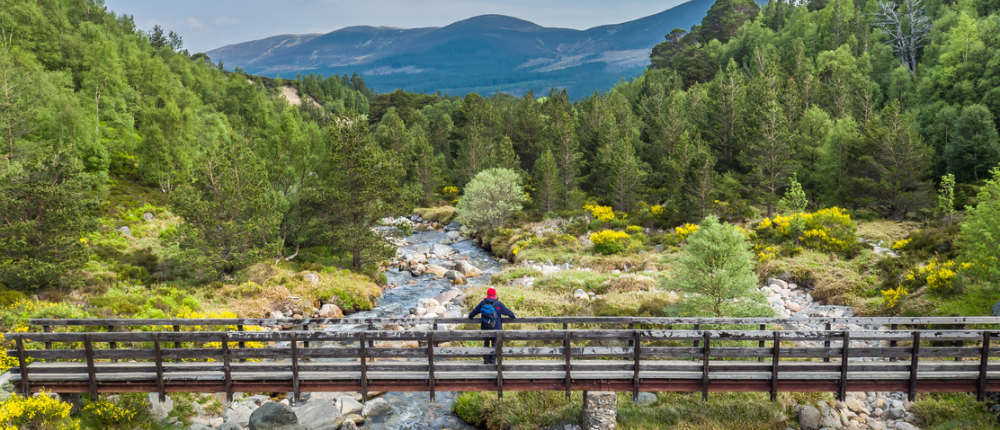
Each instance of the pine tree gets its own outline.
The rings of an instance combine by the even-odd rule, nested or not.
[[[715,216],[708,216],[701,223],[698,230],[690,235],[680,257],[677,262],[680,269],[677,280],[677,286],[685,293],[684,306],[691,309],[696,314],[718,317],[770,316],[773,312],[767,305],[763,295],[756,287],[758,277],[754,270],[755,262],[745,237],[736,227],[728,224],[721,224]]]
[[[549,148],[536,161],[534,168],[535,197],[541,210],[545,212],[549,212],[554,210],[560,195],[560,175],[555,158]]]

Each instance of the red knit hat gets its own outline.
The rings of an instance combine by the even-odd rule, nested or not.
[[[490,299],[496,299],[497,297],[496,289],[492,287],[490,287],[487,291],[487,298]]]

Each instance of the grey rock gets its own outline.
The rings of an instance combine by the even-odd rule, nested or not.
[[[891,419],[902,419],[905,415],[905,411],[903,408],[899,407],[894,407],[888,410],[888,417]]]
[[[635,405],[642,406],[649,406],[655,404],[658,400],[655,394],[647,392],[640,392],[634,402]]]
[[[235,423],[225,423],[220,426],[219,430],[244,430],[244,427],[239,425]]]
[[[150,222],[154,220],[154,216],[153,214],[149,212],[145,212],[142,216],[145,221]]]
[[[846,408],[857,414],[869,412],[867,408],[862,400],[856,397],[848,397],[845,401]]]
[[[212,427],[205,424],[198,423],[194,423],[189,426],[187,430],[214,430]]]
[[[276,402],[270,402],[264,404],[251,414],[249,422],[249,430],[307,430],[299,424],[295,412],[287,405]]]
[[[394,408],[384,399],[379,398],[368,401],[364,405],[362,414],[365,418],[369,418],[378,416],[391,414],[394,413]]]
[[[350,414],[345,417],[345,422],[350,421],[358,425],[363,425],[366,421],[366,420],[362,415],[358,414]]]
[[[359,402],[352,397],[348,396],[342,396],[336,400],[336,406],[340,411],[343,415],[347,416],[355,414],[361,414],[364,406]]]
[[[419,245],[414,248],[414,252],[417,254],[425,254],[429,253],[431,249],[429,246],[423,245]]]
[[[895,426],[896,430],[920,430],[915,426],[909,423],[903,422],[897,422]]]
[[[126,226],[123,226],[115,230],[122,233],[127,236],[131,237],[131,232],[130,228]]]
[[[768,284],[771,285],[776,285],[780,288],[783,289],[787,289],[789,284],[785,281],[780,279],[774,278],[772,278],[768,280]]]
[[[251,402],[237,402],[232,404],[223,412],[223,417],[226,422],[236,424],[242,427],[248,427],[251,415],[254,412],[255,404]]]
[[[453,222],[444,227],[446,230],[455,231],[459,230],[462,226],[457,222]]]
[[[434,301],[435,300],[440,303],[447,303],[460,296],[464,294],[462,291],[456,288],[451,288],[434,297]]]
[[[447,239],[453,241],[454,241],[460,238],[461,234],[456,230],[451,230],[453,231],[448,231],[446,234]]]
[[[346,420],[342,425],[339,430],[358,430],[357,424],[355,424],[355,422],[350,420]]]
[[[150,405],[150,411],[152,416],[158,418],[166,418],[174,408],[174,401],[167,395],[164,402],[159,402],[159,395],[156,393],[149,393],[148,398]]]
[[[325,400],[315,400],[307,403],[301,407],[295,409],[294,412],[298,422],[307,430],[317,430],[325,428],[330,428],[335,429],[340,426],[344,419],[343,414],[331,403]]]
[[[429,252],[439,256],[446,256],[451,255],[457,252],[451,247],[446,245],[436,244],[432,244]]]
[[[304,279],[309,282],[314,283],[318,283],[320,280],[319,276],[313,273],[308,273],[304,275]]]
[[[481,275],[482,271],[474,266],[470,263],[466,261],[460,261],[456,263],[456,270],[468,278],[476,277]]]
[[[869,420],[867,424],[869,430],[885,430],[887,429],[887,425],[881,421],[877,421]]]
[[[1000,302],[998,302],[992,306],[992,314],[995,316],[1000,316]]]
[[[574,298],[579,299],[589,300],[591,298],[590,297],[585,291],[581,289],[578,289],[574,291],[573,296]]]
[[[811,406],[802,406],[799,411],[798,420],[801,426],[802,430],[818,430],[819,428],[821,414],[819,410]]]
[[[466,277],[460,273],[454,270],[449,270],[445,275],[446,278],[450,280],[457,285],[466,285],[467,281]]]

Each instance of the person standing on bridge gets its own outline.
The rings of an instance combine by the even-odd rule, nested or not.
[[[502,321],[501,316],[507,316],[514,320],[517,316],[499,300],[495,288],[491,287],[487,291],[487,295],[470,313],[468,318],[472,319],[477,315],[482,315],[481,322],[481,330],[502,330]],[[496,364],[496,359],[494,354],[489,354],[484,357],[484,364]],[[484,339],[484,347],[492,347],[494,338],[488,337]]]

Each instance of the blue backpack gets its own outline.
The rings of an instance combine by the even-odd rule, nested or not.
[[[489,303],[484,303],[481,308],[482,322],[487,325],[495,327],[498,319],[499,319],[499,315],[496,308],[493,304]]]

